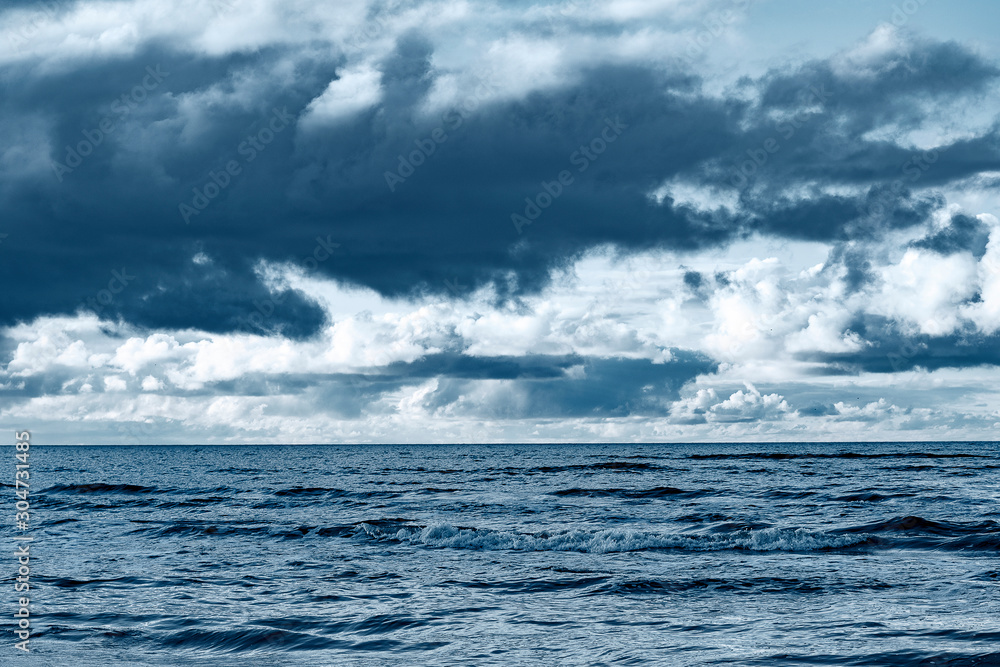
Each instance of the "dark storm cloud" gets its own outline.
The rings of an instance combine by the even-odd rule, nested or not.
[[[986,334],[969,327],[947,335],[933,336],[922,334],[912,335],[900,330],[899,324],[880,316],[863,315],[849,325],[848,329],[857,333],[871,344],[860,351],[847,354],[816,354],[802,355],[803,359],[831,364],[832,370],[838,369],[848,373],[866,372],[889,373],[919,369],[932,371],[944,368],[966,368],[986,365],[995,366],[1000,365],[1000,334]]]
[[[220,383],[214,383],[208,392],[239,392],[242,396],[248,388],[252,388],[255,395],[285,394],[289,393],[302,394],[309,406],[323,405],[323,410],[344,418],[357,418],[379,398],[387,393],[414,386],[431,378],[438,378],[442,386],[467,388],[469,380],[542,380],[557,385],[569,382],[564,373],[569,366],[588,363],[586,359],[574,355],[558,356],[528,355],[524,357],[470,357],[452,353],[430,354],[413,362],[395,362],[370,373],[314,375],[263,375],[236,381],[229,387],[222,387]],[[670,373],[679,373],[687,379],[685,367],[670,368]],[[434,401],[437,406],[445,405],[447,401],[439,396]]]
[[[291,292],[266,309],[258,305],[272,298],[254,271],[259,259],[302,262],[324,238],[340,247],[310,269],[394,295],[422,289],[446,293],[448,280],[472,287],[517,273],[519,291],[543,286],[550,270],[596,245],[610,243],[627,250],[662,248],[694,250],[757,232],[791,238],[838,241],[877,236],[882,229],[916,225],[942,203],[936,196],[893,187],[911,151],[861,136],[883,121],[914,127],[922,120],[919,101],[940,101],[979,90],[997,76],[995,67],[955,44],[914,42],[902,61],[889,53],[867,78],[838,73],[829,62],[813,62],[745,84],[763,90],[760,104],[708,97],[690,75],[623,66],[591,68],[572,85],[426,120],[417,110],[432,82],[432,44],[417,32],[401,37],[394,52],[379,64],[384,95],[379,104],[334,126],[273,125],[275,118],[298,117],[323,92],[342,64],[277,48],[220,57],[181,55],[159,45],[119,60],[82,62],[69,73],[40,74],[29,66],[9,66],[0,72],[4,85],[0,124],[40,118],[51,125],[52,158],[66,164],[68,152],[110,116],[116,128],[70,173],[26,173],[0,185],[9,236],[1,249],[10,256],[31,257],[31,270],[9,274],[0,320],[7,323],[49,312],[70,312],[95,299],[102,315],[152,327],[194,327],[219,332],[252,328],[304,338],[324,322],[318,306]],[[745,179],[737,213],[703,211],[648,199],[647,193],[674,176],[703,184],[726,185],[762,150],[767,158]],[[996,132],[949,146],[919,183],[940,183],[999,167]],[[802,183],[862,185],[866,195],[788,197],[777,192]],[[430,140],[435,151],[390,191],[386,177]],[[205,91],[236,95],[241,75],[255,76],[253,103],[227,104]],[[795,127],[776,125],[768,114],[813,109]],[[282,74],[274,64],[281,58],[295,59],[294,75]],[[169,73],[152,86],[147,66]],[[511,215],[534,218],[518,232]],[[198,251],[211,258],[210,264],[191,261]],[[135,276],[124,286],[113,271]],[[138,102],[133,92],[146,81],[147,89]],[[246,141],[270,137],[259,150]],[[112,104],[124,95],[127,114]],[[437,128],[446,140],[429,139]]]
[[[834,247],[829,254],[826,264],[826,268],[835,270],[841,266],[845,268],[844,282],[849,292],[853,293],[869,283],[875,278],[872,268],[871,251],[863,245],[852,243],[842,243]]]
[[[24,113],[54,119],[53,159],[72,171],[50,172],[1,185],[10,231],[6,252],[32,255],[32,271],[12,278],[2,312],[5,323],[47,312],[70,312],[81,309],[147,326],[196,327],[214,331],[255,329],[245,322],[269,294],[252,270],[261,256],[295,261],[310,253],[316,243],[312,236],[288,228],[278,204],[242,201],[246,192],[274,187],[267,170],[289,162],[293,129],[279,135],[249,164],[238,152],[242,142],[268,122],[273,106],[300,108],[324,87],[334,71],[331,63],[300,64],[293,81],[270,81],[266,63],[281,54],[274,53],[194,59],[153,48],[132,59],[84,66],[71,72],[36,78],[29,69],[10,68],[3,74],[9,87],[1,110],[6,121]],[[184,95],[214,84],[231,90],[233,71],[260,72],[262,101],[253,109],[204,109],[207,129],[191,138],[182,137],[183,124],[174,122]],[[232,198],[235,208],[219,200],[201,216],[209,221],[186,225],[178,214],[178,204],[190,200],[192,187],[202,188],[231,159],[240,159],[246,169],[219,198]],[[294,337],[315,329],[324,319],[318,308],[292,293],[259,331],[281,331]],[[199,249],[215,250],[212,265],[198,266],[190,262]],[[147,67],[158,73],[160,82],[150,78]],[[266,159],[273,163],[259,170]]]
[[[978,261],[984,257],[989,237],[989,228],[977,219],[958,213],[951,218],[948,226],[925,237],[912,242],[911,247],[930,250],[945,255],[965,251],[970,252]],[[851,294],[877,280],[877,271],[873,270],[879,250],[864,243],[865,237],[859,233],[856,239],[835,244],[827,258],[826,269],[836,271],[842,267],[846,272],[843,277],[845,285]]]
[[[839,414],[834,405],[829,404],[816,403],[796,410],[798,415],[804,417],[821,417]]]
[[[959,214],[952,217],[948,226],[932,235],[914,242],[913,247],[929,249],[944,255],[952,254],[958,252],[969,250],[978,261],[984,256],[989,238],[989,228],[977,219],[966,215]]]
[[[718,365],[701,355],[677,350],[671,362],[657,364],[647,360],[589,358],[576,355],[474,358],[453,354],[430,355],[411,363],[396,362],[371,373],[333,374],[288,373],[276,374],[251,373],[231,380],[212,382],[193,389],[172,388],[173,396],[191,398],[231,395],[250,397],[294,397],[298,400],[282,408],[308,416],[318,410],[338,418],[355,419],[370,411],[378,412],[377,401],[388,394],[436,378],[438,387],[425,398],[424,407],[431,411],[453,407],[458,411],[489,418],[619,417],[633,415],[666,415],[669,403],[678,399],[680,387],[699,375],[715,371]],[[23,378],[23,386],[0,390],[0,394],[11,407],[38,396],[76,395],[81,380],[70,368],[49,368],[46,373]],[[470,402],[469,396],[476,396],[477,382],[485,380],[505,380],[507,391],[491,393],[488,403]],[[91,380],[98,394],[102,392],[101,376]]]
[[[742,189],[742,207],[755,214],[760,230],[792,238],[834,241],[876,238],[886,229],[908,227],[919,223],[944,203],[938,194],[913,192],[916,187],[937,186],[1000,166],[1000,142],[996,124],[981,137],[964,139],[926,151],[908,149],[887,140],[867,138],[867,133],[892,124],[900,135],[926,121],[928,106],[976,96],[997,80],[998,68],[959,44],[930,42],[909,37],[906,44],[863,62],[811,61],[792,71],[777,71],[743,84],[761,90],[760,103],[745,113],[749,128],[728,157],[720,157],[715,168],[731,184]],[[800,184],[809,188],[837,186],[861,187],[863,196],[832,196],[818,192],[798,201],[790,200],[782,193]]]
[[[666,402],[676,400],[681,387],[696,376],[716,370],[716,364],[702,355],[674,350],[674,360],[659,365],[648,360],[587,358],[577,355],[527,355],[523,357],[472,357],[449,353],[428,355],[413,362],[395,362],[375,372],[354,374],[261,376],[220,383],[199,391],[261,395],[296,392],[323,399],[319,402],[345,417],[357,417],[364,407],[385,393],[412,386],[433,378],[438,379],[438,388],[426,398],[425,407],[432,410],[447,407],[466,395],[475,393],[474,381],[493,380],[509,381],[510,393],[500,395],[488,405],[461,406],[515,418],[571,416],[623,416],[635,414],[666,414]],[[580,368],[578,373],[566,372],[574,367]]]
[[[488,404],[473,404],[468,401],[467,394],[475,395],[469,381],[453,377],[439,378],[438,389],[426,398],[425,407],[431,410],[443,408],[456,404],[457,410],[492,418],[517,418],[620,417],[633,415],[664,416],[669,412],[669,403],[678,399],[680,388],[687,382],[702,374],[714,371],[718,365],[701,355],[678,351],[671,362],[659,364],[643,359],[606,359],[592,358],[581,360],[582,371],[579,375],[563,374],[559,377],[524,376],[509,385],[510,391],[490,392]]]
[[[467,117],[453,112],[422,126],[400,121],[390,125],[388,119],[412,117],[413,109],[383,108],[342,128],[316,133],[302,150],[310,165],[297,173],[296,194],[305,212],[317,218],[336,213],[340,239],[352,251],[338,267],[344,273],[385,293],[405,292],[420,281],[440,290],[448,277],[473,286],[517,270],[523,287],[540,286],[549,268],[593,245],[611,241],[626,247],[668,246],[691,249],[729,237],[724,221],[705,220],[652,205],[645,195],[663,175],[695,166],[706,146],[684,145],[683,135],[702,134],[715,151],[727,136],[727,111],[712,101],[682,101],[666,89],[677,82],[635,68],[591,71],[582,85],[567,90],[534,95],[521,102],[485,107]],[[410,171],[400,167],[440,127],[448,137],[390,193],[385,174]],[[519,230],[511,221],[514,214],[532,219]],[[350,159],[331,160],[344,147],[355,152]],[[608,127],[621,124],[614,143],[605,143],[602,135],[615,136]],[[603,152],[589,160],[585,153],[593,143]],[[572,183],[558,183],[560,172],[569,172]],[[558,194],[547,207],[548,187]]]
[[[414,362],[395,362],[386,366],[385,373],[392,375],[396,374],[417,378],[437,377],[441,376],[468,379],[513,379],[522,378],[549,379],[563,377],[566,369],[574,365],[582,364],[584,359],[577,355],[554,356],[528,355],[513,357],[474,357],[457,353],[428,355]]]
[[[941,96],[980,91],[1000,73],[994,64],[986,62],[967,48],[955,42],[933,42],[903,35],[907,42],[876,56],[842,62],[838,68],[830,61],[813,61],[790,73],[778,72],[769,74],[763,79],[762,107],[773,109],[797,110],[806,99],[834,111],[845,112],[846,131],[859,134],[879,124],[904,121],[908,124],[920,122],[923,114],[919,107],[931,91]]]

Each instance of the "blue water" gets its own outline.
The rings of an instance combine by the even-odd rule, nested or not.
[[[514,665],[523,664],[1000,665],[1000,513],[997,489],[1000,449],[997,443],[451,446],[32,447],[34,623],[30,657],[0,647],[2,664],[89,665]],[[13,609],[13,557],[3,567],[7,609]]]

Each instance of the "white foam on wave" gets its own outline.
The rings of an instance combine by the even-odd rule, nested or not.
[[[449,524],[433,524],[424,528],[416,527],[388,531],[366,524],[361,524],[358,530],[373,538],[426,545],[430,547],[487,550],[552,551],[573,551],[591,553],[605,553],[659,549],[681,549],[699,551],[717,551],[735,549],[758,551],[811,551],[852,546],[862,543],[863,538],[859,536],[839,536],[810,532],[803,529],[771,528],[722,534],[695,534],[653,533],[634,529],[572,530],[533,534],[483,529],[457,528]]]

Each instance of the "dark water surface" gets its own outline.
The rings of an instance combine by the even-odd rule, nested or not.
[[[17,656],[11,631],[0,654],[2,664],[89,665],[502,665],[511,664],[1000,665],[1000,512],[997,501],[1000,446],[996,443],[442,446],[32,447],[33,654]],[[14,558],[3,566],[5,608],[13,610]]]

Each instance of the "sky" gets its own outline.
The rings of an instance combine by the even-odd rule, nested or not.
[[[983,1],[573,0],[563,3],[428,1],[315,3],[302,0],[12,0],[0,14],[0,427],[32,430],[38,444],[837,441],[993,439],[1000,422],[1000,122],[999,4]]]

